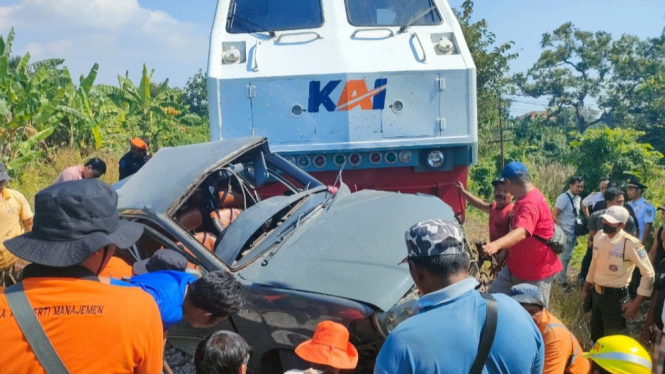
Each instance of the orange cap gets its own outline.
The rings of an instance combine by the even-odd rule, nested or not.
[[[142,139],[138,138],[133,138],[130,144],[136,148],[146,150],[147,148],[147,144]]]
[[[304,342],[296,348],[295,353],[302,359],[308,362],[329,366],[338,369],[353,369],[357,366],[358,360],[358,353],[356,349],[349,341],[349,333],[345,326],[332,321],[323,321],[317,325],[312,339]]]

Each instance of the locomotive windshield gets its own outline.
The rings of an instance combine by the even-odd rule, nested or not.
[[[441,23],[442,19],[433,0],[414,0],[410,1],[400,0],[346,0],[347,10],[349,23],[355,26],[404,26],[409,24],[418,25],[436,25]]]
[[[323,23],[323,14],[320,0],[233,0],[229,12],[227,24],[227,31],[231,33],[271,32],[284,30],[307,29],[320,27]]]

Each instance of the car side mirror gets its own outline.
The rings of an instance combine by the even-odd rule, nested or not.
[[[253,164],[255,176],[255,181],[256,187],[261,187],[266,183],[269,178],[269,173],[268,175],[267,167],[263,152],[257,152],[253,160]]]

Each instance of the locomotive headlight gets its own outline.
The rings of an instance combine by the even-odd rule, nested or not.
[[[445,37],[441,37],[435,47],[436,49],[440,54],[449,55],[453,54],[455,52],[454,43],[449,39]]]
[[[391,331],[399,324],[413,315],[413,309],[418,299],[418,293],[414,286],[411,291],[404,296],[396,305],[386,312],[379,312],[374,315],[375,322],[378,326],[380,333],[385,339]]]
[[[432,170],[438,170],[442,169],[445,165],[445,156],[443,152],[439,150],[433,150],[426,153],[425,160],[425,165]]]
[[[228,64],[232,64],[236,63],[240,61],[241,57],[240,51],[235,47],[230,47],[228,50],[224,51],[222,61],[223,59],[223,63]]]

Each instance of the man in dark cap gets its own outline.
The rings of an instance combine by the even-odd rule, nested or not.
[[[407,258],[401,263],[407,263],[412,279],[422,296],[414,306],[413,316],[401,323],[390,333],[381,350],[376,361],[375,374],[418,374],[422,373],[435,374],[481,372],[490,374],[505,373],[543,373],[544,348],[541,335],[530,317],[519,304],[506,295],[499,294],[485,297],[475,290],[479,283],[468,275],[469,257],[463,250],[463,236],[461,227],[455,221],[427,220],[412,226],[405,234],[408,253]],[[490,347],[486,357],[479,356],[479,346]],[[481,336],[493,336],[492,341],[481,344]],[[520,335],[520,339],[515,339],[516,330]],[[481,359],[476,363],[477,355]]]
[[[22,234],[25,231],[31,231],[33,223],[33,213],[29,204],[23,194],[15,190],[7,188],[7,184],[11,179],[8,174],[5,165],[0,162],[0,287],[7,287],[12,285],[18,281],[25,262],[23,262],[9,252],[8,252],[3,243],[8,240]]]
[[[630,176],[627,181],[626,190],[629,200],[627,203],[633,210],[637,218],[637,222],[639,235],[638,239],[644,244],[651,234],[651,230],[655,219],[656,211],[653,205],[647,202],[642,195],[647,186],[641,183],[641,181],[635,176]]]
[[[15,255],[32,263],[25,268],[21,282],[0,292],[0,325],[3,347],[0,351],[0,366],[3,372],[20,374],[53,372],[66,373],[160,373],[163,360],[163,337],[158,308],[153,299],[143,291],[110,285],[109,280],[98,276],[117,248],[128,248],[142,236],[143,229],[140,224],[120,220],[117,211],[117,194],[111,187],[97,180],[82,180],[56,184],[38,193],[35,198],[35,215],[33,231],[4,242],[7,249]]]

